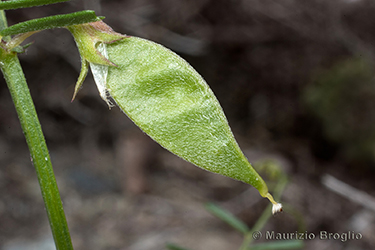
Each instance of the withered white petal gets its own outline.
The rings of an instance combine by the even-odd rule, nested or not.
[[[114,106],[109,102],[108,98],[107,93],[107,86],[106,88],[107,83],[108,67],[107,65],[96,64],[94,63],[90,63],[90,67],[96,84],[101,97],[107,103],[109,107]],[[104,57],[108,59],[108,55],[107,51],[106,46],[104,43],[100,43],[97,47],[97,49]]]

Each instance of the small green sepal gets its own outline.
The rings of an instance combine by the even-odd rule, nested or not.
[[[31,32],[30,32],[19,34],[15,36],[8,42],[6,42],[6,49],[9,51],[11,51],[19,53],[23,53],[27,47],[28,47],[34,42],[29,43],[25,45],[21,46],[21,43],[30,36],[40,31],[33,31]]]
[[[24,50],[23,46],[17,46],[18,47],[14,47],[12,50],[11,48],[11,52],[14,52],[20,54],[20,53],[24,53],[25,52],[25,48]]]
[[[87,65],[89,65],[88,61],[82,58],[81,59],[81,71],[76,84],[75,87],[74,93],[72,98],[71,102],[73,102],[78,92],[82,86],[83,82],[85,79],[87,75],[89,66]]]

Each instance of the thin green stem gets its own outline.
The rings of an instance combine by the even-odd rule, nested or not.
[[[69,0],[15,0],[11,1],[8,1],[0,3],[0,9],[3,10],[10,9],[14,9],[30,7],[39,6],[57,3],[71,1]]]
[[[1,35],[4,36],[15,35],[23,33],[43,30],[48,29],[67,27],[68,26],[100,21],[100,17],[97,17],[94,11],[88,10],[84,10],[86,11],[81,11],[67,14],[57,15],[51,16],[35,19],[30,20],[13,25],[1,31]]]
[[[54,174],[49,154],[33,102],[20,64],[16,53],[7,51],[0,47],[0,66],[6,81],[14,103],[30,152],[32,161],[36,170],[50,225],[57,249],[60,250],[73,250],[72,244],[60,196]],[[7,25],[5,19],[0,19],[0,27],[4,27]]]
[[[6,28],[8,27],[6,18],[5,13],[4,11],[0,11],[0,32]],[[1,0],[0,0],[0,2],[1,4]]]
[[[17,56],[15,53],[5,54],[4,51],[0,58],[0,64],[18,114],[19,118],[30,152],[32,161],[36,170],[51,228],[57,249],[65,249],[63,250],[73,249],[67,224],[62,204],[49,155],[45,140],[41,128],[30,93]]]

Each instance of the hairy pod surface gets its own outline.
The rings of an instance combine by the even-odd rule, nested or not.
[[[244,155],[235,140],[223,111],[218,101],[205,81],[187,62],[170,50],[160,45],[147,40],[134,37],[129,37],[120,41],[107,45],[108,59],[119,67],[109,67],[106,88],[114,100],[133,122],[158,143],[171,152],[203,169],[239,180],[252,185],[265,197],[269,196],[267,186],[263,180],[253,168]]]

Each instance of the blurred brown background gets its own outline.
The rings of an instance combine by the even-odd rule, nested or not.
[[[375,84],[374,80],[375,22],[375,2],[370,0],[278,0],[190,0],[106,0],[76,1],[29,9],[6,11],[9,25],[34,18],[88,9],[96,10],[97,15],[106,16],[105,22],[120,33],[143,37],[160,43],[180,54],[205,78],[221,103],[240,145],[252,163],[263,159],[273,159],[289,175],[290,181],[282,197],[282,202],[294,208],[293,212],[286,212],[270,219],[263,231],[295,232],[302,223],[306,232],[318,235],[321,231],[337,233],[353,232],[362,234],[362,240],[305,240],[305,249],[373,249],[375,245],[375,181]],[[72,37],[66,29],[56,29],[39,33],[30,38],[34,43],[20,58],[48,144],[75,249],[83,250],[112,249],[132,250],[165,249],[166,242],[174,242],[194,250],[213,249],[238,249],[242,241],[241,235],[205,210],[203,204],[208,201],[217,203],[235,214],[251,227],[269,203],[260,198],[256,190],[245,184],[203,171],[181,160],[164,150],[145,135],[117,108],[110,110],[99,96],[91,75],[88,76],[76,100],[70,103],[80,66],[79,54]],[[53,242],[34,170],[15,110],[3,78],[0,85],[0,248],[6,250],[41,249],[54,249]],[[304,220],[295,220],[299,213]]]

